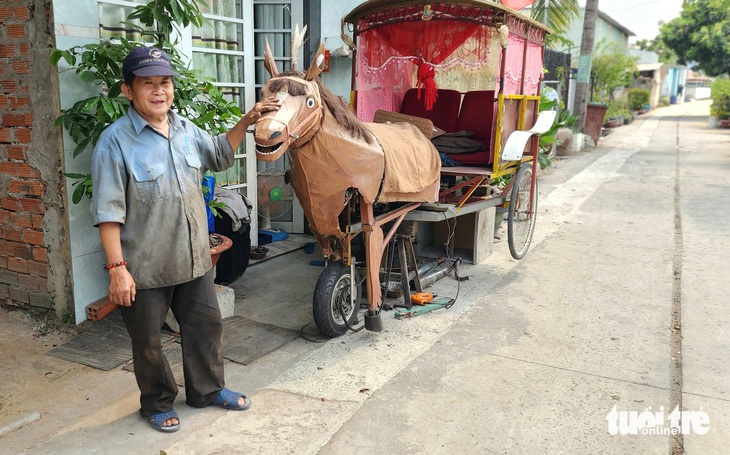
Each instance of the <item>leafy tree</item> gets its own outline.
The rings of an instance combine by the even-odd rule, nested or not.
[[[558,43],[566,46],[574,44],[566,38],[565,33],[574,19],[578,18],[580,10],[578,0],[537,0],[530,6],[530,17],[552,28],[556,33],[547,36],[546,44]]]
[[[592,100],[606,102],[613,99],[613,92],[618,88],[624,86],[628,86],[634,74],[637,70],[637,62],[639,57],[629,55],[625,50],[620,48],[617,43],[613,43],[607,44],[604,41],[597,46],[596,53],[592,59],[591,72]]]
[[[531,17],[536,20],[541,22],[559,32],[567,30],[573,20],[579,16],[579,2],[576,0],[536,0],[531,6]]]
[[[696,64],[696,68],[711,76],[718,76],[724,74],[730,74],[730,26],[730,0],[694,0],[685,2],[681,16],[663,25],[660,30],[660,38],[666,46],[678,55],[678,63],[687,65]]]

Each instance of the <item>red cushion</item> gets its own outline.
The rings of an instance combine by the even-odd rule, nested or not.
[[[465,94],[456,124],[457,131],[465,130],[473,132],[475,137],[479,139],[490,138],[492,134],[494,106],[495,106],[494,97],[495,91],[470,91]]]
[[[401,108],[399,112],[403,114],[430,119],[436,127],[440,128],[447,132],[452,132],[456,131],[456,123],[459,113],[459,108],[461,101],[461,95],[459,91],[446,89],[438,89],[436,101],[432,110],[427,111],[424,105],[425,92],[421,90],[421,100],[417,98],[418,89],[412,88],[406,92]]]
[[[485,150],[469,154],[450,155],[451,158],[465,164],[483,165],[492,164],[492,155],[491,151],[492,143],[492,131],[494,123],[495,100],[495,91],[470,91],[465,94],[457,120],[455,125],[456,131],[470,131],[475,134],[472,138],[484,144]]]

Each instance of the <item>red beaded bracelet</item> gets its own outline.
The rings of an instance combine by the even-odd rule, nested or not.
[[[121,266],[125,266],[127,265],[127,261],[123,261],[125,260],[114,263],[112,263],[104,265],[104,269],[108,271],[109,270],[115,267]]]

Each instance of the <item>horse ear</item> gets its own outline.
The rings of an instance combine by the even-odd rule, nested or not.
[[[311,65],[306,74],[305,78],[308,82],[315,78],[323,71],[325,63],[325,47],[322,43],[315,55]]]
[[[275,60],[272,53],[267,38],[265,44],[266,49],[265,53],[264,66],[271,76],[272,77],[277,77],[279,73]]]

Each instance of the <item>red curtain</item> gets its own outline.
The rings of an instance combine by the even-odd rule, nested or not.
[[[518,10],[519,10],[533,3],[534,3],[535,0],[501,0],[501,3],[506,6],[513,9]]]
[[[412,62],[418,66],[418,78],[419,100],[421,95],[421,88],[425,89],[425,105],[427,110],[431,110],[436,100],[437,89],[434,77],[434,65],[440,64],[464,43],[480,27],[477,23],[460,22],[444,20],[418,21],[394,24],[381,27],[375,30],[380,37],[392,50],[385,46],[379,47],[375,51],[380,55],[369,55],[368,59],[371,66],[377,67],[383,65],[393,54],[410,57]]]

